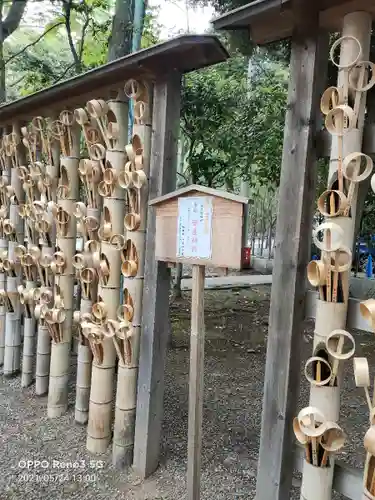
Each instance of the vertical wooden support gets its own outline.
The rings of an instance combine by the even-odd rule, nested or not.
[[[200,500],[200,495],[201,454],[202,438],[202,421],[204,389],[204,346],[205,336],[204,313],[204,298],[205,266],[192,265],[192,294],[191,317],[190,358],[189,395],[188,447],[187,496],[188,500]]]
[[[312,226],[316,176],[316,154],[313,142],[320,96],[325,81],[319,81],[326,73],[328,50],[328,37],[319,34],[317,2],[306,3],[298,0],[294,2],[297,23],[300,29],[293,34],[287,113],[285,126],[275,250],[265,377],[261,436],[256,495],[256,500],[284,500],[289,497],[292,480],[293,429],[292,424],[297,405],[300,370],[301,325],[303,320],[305,289],[305,271],[309,256],[309,245]]]
[[[149,208],[147,218],[147,234],[145,258],[142,325],[140,348],[140,354],[134,452],[134,468],[141,477],[145,478],[154,472],[158,466],[163,412],[164,373],[169,331],[169,326],[166,313],[169,309],[170,273],[166,263],[155,261],[155,215],[153,209]],[[154,87],[152,139],[149,188],[149,199],[154,198],[172,191],[175,186],[180,107],[180,74],[172,73],[163,80],[156,82]]]
[[[92,353],[87,341],[82,334],[78,345],[77,368],[76,391],[75,414],[75,422],[82,424],[86,424],[88,420],[91,379],[92,359]],[[81,297],[80,311],[80,315],[89,314],[91,313],[92,305],[92,300],[86,296]]]
[[[29,387],[34,380],[34,365],[36,341],[36,321],[33,312],[33,301],[31,301],[26,305],[25,303],[24,322],[24,334],[23,351],[22,364],[21,387]],[[26,281],[26,292],[31,291],[35,288],[36,284],[34,281]]]

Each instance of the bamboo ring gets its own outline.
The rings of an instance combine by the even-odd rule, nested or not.
[[[145,89],[144,84],[134,79],[130,79],[128,80],[127,80],[124,86],[124,92],[127,97],[130,98],[137,100],[144,93]]]
[[[337,39],[334,43],[331,48],[330,53],[330,57],[331,61],[337,68],[342,69],[348,69],[355,65],[359,60],[361,56],[362,52],[362,48],[360,43],[358,39],[353,36],[349,35],[348,35],[340,37],[338,40]],[[348,64],[343,65],[339,63],[336,62],[334,58],[334,53],[337,47],[342,44],[341,43],[346,40],[350,40],[354,41],[357,45],[358,51],[358,53],[354,59]]]
[[[371,178],[371,187],[373,192],[375,192],[375,173]]]
[[[105,158],[106,151],[105,147],[101,144],[97,143],[93,144],[89,147],[89,153],[91,158],[97,161],[104,160]]]
[[[103,173],[103,182],[108,185],[112,187],[115,183],[117,179],[117,174],[115,169],[111,168],[106,168]]]
[[[123,320],[119,322],[119,326],[118,328],[117,335],[120,339],[125,340],[128,338],[129,334],[132,330],[132,325],[127,321],[123,321]]]
[[[344,272],[350,270],[352,265],[352,253],[347,246],[342,246],[334,252],[330,252],[331,266],[336,268],[337,266],[336,272]],[[327,254],[323,254],[322,260],[325,265],[329,257]],[[338,258],[338,264],[336,267],[336,258]]]
[[[323,449],[329,452],[335,452],[339,450],[344,446],[346,437],[344,432],[337,423],[333,422],[327,422],[327,427],[323,434],[320,436],[319,441]]]
[[[321,112],[325,115],[326,115],[339,104],[340,100],[340,93],[338,88],[333,86],[328,88],[324,91],[324,92],[321,99],[320,106]]]
[[[120,187],[124,189],[128,189],[132,187],[132,177],[131,172],[123,171],[121,171],[118,176],[118,183]]]
[[[135,187],[135,188],[140,189],[147,183],[147,177],[144,171],[142,170],[136,170],[132,172],[132,182]]]
[[[25,180],[28,174],[26,167],[22,166],[18,166],[20,167],[16,167],[16,170],[18,178],[22,181]]]
[[[326,420],[322,412],[318,409],[314,407],[306,407],[300,411],[297,417],[300,428],[303,433],[310,437],[317,437],[321,436],[324,432],[327,425]],[[316,423],[318,425],[316,428]]]
[[[373,62],[369,61],[360,61],[351,67],[351,68],[349,72],[349,82],[351,87],[356,91],[361,92],[365,92],[371,89],[375,84],[375,65]],[[353,70],[356,69],[363,67],[364,66],[366,70],[366,66],[369,66],[369,70],[370,69],[372,74],[370,79],[367,84],[360,87],[358,87],[353,74]]]
[[[108,113],[109,109],[107,102],[101,99],[95,99],[88,101],[86,105],[87,110],[90,115],[95,118],[98,119],[104,116]]]
[[[118,324],[119,324],[116,320],[108,319],[106,323],[106,327],[103,331],[104,335],[108,338],[113,338],[116,334],[118,328]]]
[[[16,258],[20,259],[23,255],[25,255],[27,251],[25,247],[26,246],[21,245],[17,245],[14,250],[14,254]]]
[[[310,261],[307,267],[307,276],[308,280],[312,286],[316,287],[325,285],[326,281],[327,273],[326,267],[324,261],[320,260],[314,260]]]
[[[135,231],[140,228],[141,222],[141,218],[139,214],[133,213],[132,212],[125,215],[124,220],[124,224],[125,228],[129,231]]]
[[[350,359],[354,355],[355,351],[355,340],[352,335],[348,332],[344,330],[340,329],[336,329],[329,334],[326,339],[326,348],[329,355],[338,360],[345,360]],[[351,344],[351,348],[345,353],[340,352],[336,350],[339,344],[340,337],[342,337],[344,343],[347,338]],[[338,337],[337,342],[332,341],[336,338]],[[334,344],[334,346],[331,345]]]
[[[96,128],[91,126],[88,126],[85,128],[86,132],[86,139],[89,145],[92,146],[95,144],[96,144],[100,143],[101,137],[100,138],[100,133]],[[89,151],[90,153],[90,148]]]
[[[296,438],[299,443],[303,445],[307,444],[309,442],[309,438],[301,429],[298,418],[296,416],[293,420],[293,430]]]
[[[331,378],[332,374],[332,369],[330,363],[325,359],[321,357],[317,356],[310,357],[307,361],[305,365],[304,372],[306,378],[310,384],[317,386],[323,386],[328,384]],[[314,362],[318,362],[322,363],[328,367],[329,371],[329,376],[325,379],[319,382],[315,380],[315,378],[309,374],[309,369],[310,367],[312,371],[314,371],[312,366]]]
[[[56,194],[57,192],[57,197],[61,199],[65,199],[68,197],[70,190],[68,185],[59,184],[57,187],[57,189]]]
[[[104,302],[100,301],[101,302],[96,302],[92,307],[92,315],[97,319],[100,321],[104,320],[107,316],[108,312],[107,313],[107,308]]]
[[[126,260],[122,263],[121,267],[121,271],[124,277],[134,277],[137,275],[138,269],[138,265],[137,261],[133,260]]]
[[[46,314],[48,310],[46,304],[36,304],[34,308],[34,316],[37,320],[42,319],[44,319]]]
[[[371,455],[375,455],[375,427],[373,424],[368,430],[365,435],[364,438],[364,446],[367,452],[371,454]]]
[[[109,197],[111,196],[112,190],[111,186],[107,184],[103,181],[101,181],[98,185],[98,192],[100,196],[105,197]]]
[[[338,250],[342,247],[342,240],[344,233],[342,228],[336,224],[328,222],[324,222],[316,228],[313,232],[313,239],[316,246],[321,250],[327,252],[332,252]],[[325,245],[323,241],[321,242],[318,238],[318,236],[321,231],[327,231],[336,232],[338,237],[336,242],[332,243],[329,248]]]
[[[344,177],[352,182],[357,183],[362,181],[366,179],[372,173],[373,167],[373,161],[370,156],[360,152],[355,152],[346,156],[343,161],[343,173]],[[365,158],[366,162],[365,168],[362,174],[358,174],[352,175],[348,175],[348,168],[352,161],[358,160],[360,158]]]
[[[363,387],[368,388],[370,385],[370,376],[368,362],[366,358],[357,357],[353,359],[354,372],[356,387]]]
[[[100,244],[98,241],[94,240],[89,240],[85,243],[84,247],[84,251],[88,253],[95,253],[100,251]]]
[[[354,111],[350,106],[343,104],[344,105],[339,105],[331,110],[329,112],[326,116],[325,121],[325,126],[328,131],[331,135],[341,136],[353,129],[355,126],[356,121],[356,117]],[[338,126],[337,127],[336,120],[339,119],[339,123],[344,124],[346,121],[348,125],[345,129],[343,124]]]
[[[134,105],[133,111],[134,113],[134,117],[136,121],[141,121],[146,119],[148,110],[148,104],[143,101],[137,101]]]
[[[81,126],[89,123],[89,118],[87,113],[85,109],[83,108],[78,108],[74,110],[74,116],[77,123]]]
[[[348,200],[344,193],[338,190],[325,190],[319,197],[317,203],[319,212],[326,217],[335,217],[339,215],[346,208],[348,204]],[[325,207],[330,205],[329,199],[333,194],[335,197],[335,203],[338,199],[338,209],[333,213],[331,213],[328,208],[327,211]],[[335,205],[336,207],[336,202]]]
[[[91,216],[87,216],[84,220],[85,225],[88,230],[88,231],[93,232],[98,231],[99,227],[99,222],[95,217]]]
[[[62,110],[59,116],[60,121],[66,126],[69,127],[73,126],[75,119],[74,112],[67,110]]]
[[[77,202],[75,205],[75,209],[74,214],[77,219],[82,219],[85,217],[86,217],[87,212],[87,208],[85,204],[81,202]]]
[[[110,238],[108,242],[118,250],[120,250],[120,251],[124,249],[126,245],[126,241],[124,236],[120,234],[113,234]]]
[[[96,276],[96,272],[94,268],[92,268],[86,267],[80,271],[80,278],[83,283],[88,284],[95,282]]]
[[[123,321],[125,320],[129,322],[131,322],[133,318],[134,313],[134,309],[132,305],[130,304],[123,304],[118,307],[117,312],[117,317],[119,321]]]
[[[361,314],[366,320],[371,321],[374,325],[375,317],[375,299],[367,299],[367,300],[360,303],[360,310]]]

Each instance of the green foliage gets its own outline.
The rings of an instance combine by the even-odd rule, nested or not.
[[[247,180],[254,186],[258,185],[277,186],[279,182],[287,83],[287,72],[283,67],[259,56],[253,57],[253,70],[250,89],[247,78],[248,59],[239,54],[228,61],[217,66],[193,73],[186,77],[182,96],[182,128],[185,138],[188,142],[187,165],[187,172],[191,177],[192,181],[215,187],[225,184],[234,185],[240,177]]]
[[[9,61],[7,65],[8,100],[24,96],[56,83],[61,80],[103,64],[107,61],[108,41],[111,33],[114,4],[114,0],[87,0],[83,2],[76,0],[71,3],[71,10],[69,16],[69,28],[72,34],[74,57],[67,36],[66,16],[63,9],[63,1],[55,0],[51,2],[52,7],[49,12],[49,18],[45,20],[44,33],[36,29],[19,30],[5,44],[5,61]],[[157,21],[157,9],[148,8],[146,12],[142,42],[142,48],[158,43],[160,35],[160,26]],[[78,57],[78,65],[75,57]]]

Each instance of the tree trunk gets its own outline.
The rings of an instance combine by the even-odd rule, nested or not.
[[[115,13],[112,24],[112,30],[108,46],[108,61],[112,61],[128,54],[131,52],[132,44],[132,35],[133,31],[132,27],[133,17],[133,4],[132,0],[116,0]]]

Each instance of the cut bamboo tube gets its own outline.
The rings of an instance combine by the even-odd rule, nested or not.
[[[36,395],[41,396],[47,394],[49,386],[49,375],[51,351],[51,339],[48,328],[45,322],[44,318],[39,318],[37,329],[37,345],[36,364],[35,387]],[[42,258],[51,257],[52,259],[53,252],[53,248],[45,246],[43,246],[41,252]],[[46,290],[52,294],[53,290],[52,287],[46,287]],[[45,304],[45,306],[51,307],[53,303]]]
[[[75,422],[82,424],[86,424],[88,420],[90,392],[91,380],[92,360],[92,353],[87,341],[81,334],[78,346],[77,369],[76,394],[75,413]],[[80,314],[87,314],[91,313],[92,301],[82,297],[81,299]]]
[[[101,364],[95,358],[92,365],[92,376],[89,409],[89,416],[87,434],[87,449],[93,453],[101,453],[106,450],[111,440],[112,412],[116,358],[116,351],[112,340],[107,338],[102,342],[103,352],[103,360]],[[109,248],[109,244],[102,240],[100,253],[106,257],[109,271],[108,281],[100,279],[98,291],[98,302],[103,301],[107,309],[106,320],[116,320],[117,309],[120,303],[120,275],[114,274],[114,270],[119,270],[121,262],[120,252],[114,253]],[[103,230],[106,222],[111,224],[110,234],[123,234],[124,204],[124,192],[115,182],[103,200],[103,208],[101,226]],[[123,169],[125,162],[125,152],[109,150],[106,154],[107,168],[113,168],[117,174]],[[121,125],[127,129],[127,106],[124,105]],[[102,231],[104,239],[108,236],[106,231]],[[116,286],[111,288],[106,284],[109,283]]]
[[[49,418],[59,417],[67,411],[68,403],[68,383],[70,367],[70,355],[72,338],[74,281],[75,271],[73,267],[73,258],[76,247],[76,226],[74,214],[75,204],[79,198],[79,181],[78,177],[79,157],[79,126],[67,126],[69,157],[61,156],[60,161],[60,171],[59,186],[57,190],[57,201],[58,209],[56,217],[57,227],[56,247],[62,252],[65,265],[59,273],[58,285],[60,289],[64,312],[64,321],[59,327],[61,331],[58,342],[52,340],[48,402],[47,413]]]
[[[36,320],[32,313],[33,309],[33,302],[30,302],[27,306],[30,314],[24,314],[24,336],[23,351],[22,366],[21,387],[29,387],[34,380],[35,353],[36,343]],[[35,287],[35,282],[31,281],[26,281],[26,290],[33,290]]]
[[[18,287],[21,283],[21,269],[17,268],[18,275],[12,276],[8,274],[7,283],[7,291],[10,308],[6,313],[5,330],[5,341],[4,364],[3,370],[4,376],[14,376],[20,372],[21,354],[21,311],[18,292]],[[15,241],[9,241],[8,252],[8,260],[15,263],[16,257],[15,251],[18,244],[17,241],[23,242],[23,221],[19,215],[18,210],[18,204],[23,201],[24,195],[19,177],[15,168],[11,169],[11,183],[15,196],[11,201],[9,209],[9,219],[14,228]]]
[[[113,447],[113,462],[116,467],[123,468],[132,464],[133,456],[136,409],[136,395],[139,355],[139,346],[141,326],[143,285],[144,277],[145,232],[147,221],[148,190],[149,162],[150,158],[151,126],[150,113],[148,113],[148,119],[143,123],[134,124],[132,140],[133,152],[135,156],[142,154],[142,163],[137,163],[136,158],[131,158],[132,153],[128,154],[128,160],[133,162],[134,166],[139,168],[134,171],[142,173],[136,179],[143,178],[143,186],[137,190],[138,202],[138,213],[140,217],[140,222],[136,230],[127,232],[128,245],[126,258],[122,257],[124,304],[131,299],[133,307],[131,317],[132,335],[129,341],[131,353],[119,360],[117,385]],[[124,272],[124,264],[128,263],[131,258],[133,272]],[[126,340],[122,340],[125,349]],[[130,150],[128,145],[125,150]],[[138,142],[134,141],[135,137]]]
[[[0,292],[1,296],[0,301],[0,366],[3,366],[4,361],[5,341],[5,319],[6,315],[5,298],[6,291],[5,293],[6,281],[6,276],[1,267],[0,278]],[[5,239],[0,239],[0,252],[7,252],[8,245],[8,241]]]

